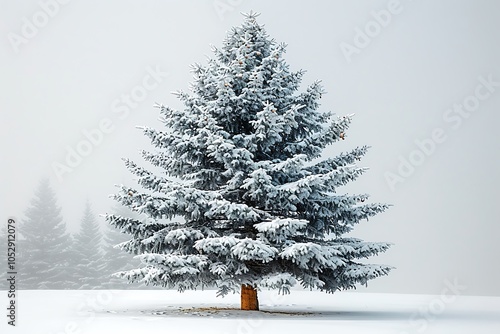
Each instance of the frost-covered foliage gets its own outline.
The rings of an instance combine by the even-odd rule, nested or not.
[[[221,295],[237,289],[241,284],[271,288],[286,292],[295,284],[330,292],[354,287],[376,277],[388,274],[391,268],[383,265],[367,265],[357,261],[387,250],[390,244],[368,242],[342,237],[361,221],[385,210],[387,205],[366,202],[368,195],[349,195],[337,193],[338,188],[361,175],[366,169],[354,164],[368,151],[366,146],[315,163],[326,146],[344,138],[352,116],[335,117],[331,112],[319,111],[319,101],[324,91],[319,82],[315,82],[299,93],[303,71],[292,72],[284,61],[285,45],[276,43],[256,21],[256,14],[248,14],[242,25],[231,30],[220,48],[213,47],[214,57],[205,65],[195,64],[192,68],[195,77],[191,92],[175,93],[185,106],[182,111],[160,105],[164,130],[141,127],[156,149],[143,152],[143,159],[164,171],[163,175],[152,172],[127,159],[124,163],[136,177],[143,191],[123,185],[114,199],[134,211],[148,216],[149,220],[139,220],[113,215],[107,215],[108,222],[133,238],[120,246],[141,259],[143,267],[117,274],[129,280],[183,290],[217,286]]]
[[[128,284],[125,280],[112,276],[114,273],[132,269],[135,267],[140,265],[140,261],[136,259],[131,259],[130,255],[120,249],[120,245],[130,240],[130,237],[122,233],[114,227],[108,225],[104,230],[102,251],[105,264],[101,271],[101,277],[102,286],[107,289],[138,289],[137,285]],[[139,219],[141,218],[139,214],[132,212],[127,208],[118,204],[110,210],[117,216]]]

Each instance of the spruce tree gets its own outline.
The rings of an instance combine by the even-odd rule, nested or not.
[[[104,261],[102,251],[102,233],[94,215],[89,202],[87,202],[84,211],[79,230],[74,239],[75,264],[73,263],[75,270],[75,278],[77,286],[81,289],[97,289],[102,287],[102,270],[104,266]]]
[[[55,194],[49,185],[49,181],[45,179],[40,182],[30,206],[25,213],[26,219],[20,224],[19,259],[19,289],[61,289],[74,288],[72,267],[70,266],[71,252],[71,237],[66,230],[66,225],[63,220],[57,203]]]
[[[256,21],[256,13],[246,14],[243,24],[229,31],[221,48],[213,47],[213,56],[206,65],[194,64],[192,68],[195,77],[190,92],[176,92],[184,107],[182,111],[159,105],[165,129],[141,128],[156,150],[143,152],[144,159],[162,172],[156,173],[129,160],[125,160],[126,167],[135,175],[142,190],[122,185],[113,198],[133,210],[149,217],[147,222],[108,214],[107,221],[133,237],[123,248],[140,256],[143,266],[120,274],[122,278],[180,290],[216,287],[220,296],[241,289],[241,309],[258,310],[257,288],[273,288],[285,293],[298,282],[304,287],[332,293],[338,290],[351,289],[372,279],[390,273],[390,266],[361,263],[358,259],[370,257],[388,249],[391,244],[383,242],[368,242],[346,236],[358,223],[387,209],[389,205],[367,202],[367,194],[341,194],[339,188],[363,174],[367,169],[355,165],[369,148],[365,146],[317,162],[326,146],[345,138],[352,115],[335,117],[333,113],[319,110],[319,101],[324,91],[318,80],[299,93],[304,71],[291,71],[283,58],[286,45],[275,42]]]

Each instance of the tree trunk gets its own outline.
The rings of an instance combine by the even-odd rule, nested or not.
[[[259,306],[257,294],[257,289],[249,285],[242,285],[241,288],[241,310],[253,310],[257,311],[259,310]]]

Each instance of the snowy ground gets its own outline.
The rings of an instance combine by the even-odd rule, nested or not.
[[[382,294],[342,292],[332,295],[316,292],[292,291],[291,295],[281,296],[271,291],[263,291],[259,293],[262,312],[246,312],[235,309],[239,306],[239,295],[230,295],[224,298],[216,298],[214,291],[184,292],[155,290],[151,291],[18,291],[16,328],[7,325],[6,310],[4,306],[0,333],[72,334],[97,333],[201,333],[234,334],[281,333],[335,333],[339,334],[362,333],[394,333],[398,334],[421,333],[473,333],[500,333],[500,297],[471,297],[448,295],[439,296]],[[2,304],[7,305],[6,292],[2,292]]]

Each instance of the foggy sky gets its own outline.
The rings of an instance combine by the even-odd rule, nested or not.
[[[465,287],[463,294],[500,295],[500,268],[496,246],[500,233],[498,207],[499,170],[500,42],[500,4],[496,1],[410,1],[274,1],[254,0],[160,1],[30,1],[2,1],[0,13],[0,78],[1,174],[1,211],[4,224],[9,216],[21,220],[39,180],[47,176],[57,194],[64,218],[72,232],[76,229],[83,213],[85,199],[90,200],[96,213],[108,212],[112,203],[107,196],[116,191],[115,184],[136,185],[120,158],[127,157],[142,163],[138,151],[153,148],[136,125],[161,127],[155,102],[179,108],[179,103],[170,92],[180,89],[187,90],[192,77],[188,66],[195,62],[205,64],[211,45],[220,46],[227,30],[243,21],[240,12],[256,11],[261,13],[258,20],[277,41],[288,43],[286,59],[292,70],[307,69],[302,88],[320,78],[328,94],[322,98],[322,110],[331,110],[341,115],[355,113],[355,117],[345,140],[326,149],[325,157],[365,144],[373,147],[359,165],[371,167],[366,174],[340,191],[370,193],[372,200],[394,204],[388,211],[360,224],[350,235],[372,241],[390,241],[396,245],[387,252],[368,261],[398,267],[389,276],[372,281],[359,291],[439,294],[451,282],[457,281]],[[79,149],[89,153],[79,161],[73,159],[74,168],[67,165],[68,152]],[[61,176],[53,167],[67,166]]]

